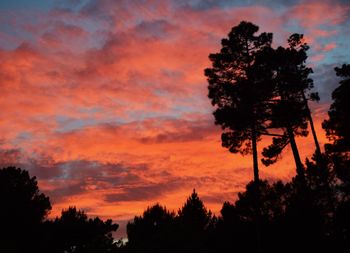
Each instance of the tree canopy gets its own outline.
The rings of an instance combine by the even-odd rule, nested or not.
[[[335,70],[337,76],[341,78],[340,83],[339,81],[340,86],[333,91],[332,96],[333,102],[328,113],[329,119],[325,120],[322,125],[326,132],[328,138],[332,141],[332,145],[327,145],[327,148],[333,151],[339,152],[343,152],[350,151],[350,98],[350,65],[346,64],[343,64],[342,67],[336,67]]]
[[[208,96],[211,100],[212,104],[216,108],[214,112],[215,124],[221,125],[223,130],[222,137],[222,145],[231,151],[229,152],[246,154],[253,153],[254,178],[257,182],[259,179],[258,171],[257,142],[262,133],[266,131],[266,127],[267,113],[265,103],[271,94],[267,80],[271,77],[272,73],[264,70],[264,65],[257,61],[258,55],[269,49],[272,42],[272,33],[263,33],[256,35],[259,29],[259,27],[249,22],[242,21],[238,26],[233,27],[227,38],[221,39],[222,48],[219,53],[210,54],[209,58],[212,63],[212,67],[205,70],[209,85],[209,92]]]
[[[46,218],[51,208],[51,204],[49,198],[39,190],[36,177],[30,177],[28,171],[13,167],[0,169],[0,199],[1,203],[0,214],[0,252],[9,252],[13,253],[32,252],[75,253],[114,252],[117,248],[111,233],[117,230],[118,224],[113,224],[112,220],[102,221],[99,217],[92,218],[88,218],[84,212],[72,207],[62,211],[62,215],[53,220]]]
[[[12,252],[21,252],[26,249],[30,249],[38,251],[41,246],[41,242],[39,238],[42,233],[42,223],[46,218],[51,208],[50,200],[47,196],[40,192],[37,182],[36,177],[30,177],[28,171],[13,167],[8,167],[6,168],[0,169],[0,201],[1,205],[0,212],[0,244],[5,251]]]
[[[99,217],[92,218],[88,218],[84,211],[78,210],[74,207],[70,207],[67,209],[62,211],[61,217],[58,217],[49,225],[51,229],[51,235],[48,239],[53,246],[49,252],[83,253],[88,252],[113,252],[116,247],[111,233],[115,231],[120,227],[109,219],[103,222]]]
[[[262,162],[267,166],[277,161],[283,149],[289,144],[291,145],[298,173],[302,173],[303,167],[295,140],[295,136],[308,136],[308,121],[312,122],[312,128],[313,123],[307,100],[318,100],[318,95],[309,91],[313,88],[313,81],[308,75],[312,73],[312,69],[306,66],[305,62],[307,58],[307,51],[309,47],[303,40],[303,35],[299,34],[293,34],[288,38],[288,48],[280,47],[274,50],[270,50],[270,54],[265,59],[270,65],[275,75],[271,81],[274,83],[273,100],[270,104],[271,110],[269,128],[282,129],[282,135],[273,138],[272,144],[263,150],[263,157]],[[316,134],[313,129],[316,146],[318,146]]]

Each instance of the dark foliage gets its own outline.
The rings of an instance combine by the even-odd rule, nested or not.
[[[233,27],[227,38],[221,40],[222,48],[219,53],[211,54],[208,56],[212,63],[212,68],[206,68],[205,73],[209,84],[208,88],[209,92],[208,96],[211,100],[212,104],[216,109],[214,112],[215,120],[215,124],[221,125],[223,130],[222,137],[222,146],[228,148],[230,152],[246,154],[253,153],[254,176],[257,182],[259,179],[258,172],[257,143],[262,132],[266,132],[267,109],[265,103],[271,95],[271,91],[269,90],[272,73],[258,59],[264,52],[270,48],[272,41],[272,33],[263,33],[256,35],[259,29],[259,27],[251,23],[242,21],[238,26]]]
[[[326,146],[327,149],[332,152],[345,152],[350,151],[350,98],[350,65],[344,64],[341,68],[335,67],[336,75],[342,78],[340,82],[340,86],[333,91],[332,96],[334,101],[330,108],[328,113],[329,119],[324,121],[322,125],[326,132],[327,136],[333,143]]]
[[[39,236],[43,233],[42,223],[51,209],[50,199],[40,192],[35,177],[30,177],[28,172],[14,167],[0,169],[0,201],[1,205],[0,212],[0,252],[23,252],[26,250],[34,252],[39,250],[42,243]]]
[[[342,156],[340,163],[333,154],[323,156],[323,168],[313,160],[306,161],[305,180],[306,184],[301,184],[297,176],[289,183],[278,182],[271,184],[266,181],[252,182],[247,185],[245,191],[238,194],[238,200],[233,204],[226,202],[222,206],[221,215],[217,218],[208,211],[203,202],[194,190],[183,206],[176,214],[157,204],[145,210],[142,216],[137,216],[127,225],[128,241],[125,245],[115,242],[110,234],[119,227],[110,220],[104,221],[98,218],[88,218],[84,212],[72,207],[62,211],[62,215],[53,220],[44,220],[50,206],[48,198],[39,192],[35,179],[29,177],[28,172],[13,168],[7,168],[0,171],[2,185],[10,189],[1,188],[2,197],[12,191],[12,205],[3,205],[2,214],[7,213],[6,223],[2,216],[1,252],[75,252],[79,253],[116,252],[132,253],[137,252],[213,252],[240,251],[279,252],[284,251],[337,252],[350,244],[350,194],[345,186],[349,183],[347,177],[337,177],[339,168],[349,170],[349,161]],[[12,214],[8,210],[14,211],[13,206],[21,206],[28,201],[20,197],[23,189],[34,189],[32,196],[35,201],[31,209],[35,206],[41,210],[37,215],[29,216],[30,212],[19,217],[17,211]],[[261,237],[261,243],[257,243],[255,235],[257,231],[255,193],[257,184],[259,188],[259,205]],[[17,227],[11,227],[5,224],[17,224]],[[44,205],[38,199],[44,200]],[[24,237],[23,231],[27,232]]]
[[[133,221],[128,223],[127,227],[128,239],[128,243],[123,249],[128,252],[211,252],[210,249],[211,244],[210,240],[210,236],[213,231],[216,218],[212,216],[210,211],[207,210],[195,191],[191,195],[187,200],[183,207],[179,210],[177,215],[168,211],[166,208],[157,204],[147,209],[142,216],[136,216]]]
[[[271,184],[266,181],[259,181],[259,185],[261,244],[257,243],[254,235],[257,231],[256,224],[255,202],[256,182],[249,183],[244,192],[238,194],[238,200],[233,204],[225,202],[221,210],[221,215],[217,218],[209,213],[194,191],[177,215],[170,213],[163,207],[156,205],[146,210],[142,217],[136,217],[128,226],[128,233],[130,240],[125,248],[125,252],[242,252],[337,252],[350,243],[350,206],[349,198],[340,197],[346,195],[339,187],[339,183],[333,172],[334,162],[324,156],[324,167],[320,168],[314,160],[306,162],[305,183],[301,184],[298,175],[288,183],[278,182]],[[135,240],[134,233],[139,234],[139,239]]]
[[[74,207],[70,207],[66,210],[63,210],[61,216],[53,221],[46,224],[51,232],[49,238],[46,240],[50,242],[50,252],[80,253],[109,252],[114,252],[116,246],[113,241],[112,232],[117,230],[118,225],[112,223],[112,220],[102,221],[99,217],[92,218],[88,218],[86,214],[82,211],[78,210]]]
[[[118,228],[118,224],[113,224],[111,220],[103,221],[97,217],[93,219],[87,217],[85,213],[74,208],[69,208],[63,211],[61,217],[54,220],[46,220],[47,216],[51,208],[49,198],[39,191],[35,177],[30,177],[27,171],[12,167],[0,169],[0,199],[1,203],[0,214],[0,252],[13,253],[35,252],[74,253],[116,252],[117,248],[112,237],[111,232]]]
[[[179,228],[181,232],[179,239],[182,245],[186,245],[187,247],[179,252],[209,252],[209,237],[215,218],[213,218],[211,212],[207,210],[202,201],[198,196],[194,189],[192,193],[183,206],[178,212],[177,221],[178,219]]]
[[[164,252],[165,248],[169,248],[169,252],[174,252],[171,250],[176,248],[177,243],[174,236],[179,229],[175,222],[175,214],[168,211],[166,208],[157,204],[145,210],[142,216],[136,216],[133,221],[128,223],[127,225],[128,243],[126,249],[131,252]]]
[[[271,50],[264,60],[269,64],[275,74],[271,81],[274,83],[274,101],[270,103],[271,113],[269,128],[282,129],[282,135],[278,137],[274,137],[271,145],[264,149],[262,153],[264,157],[261,161],[267,166],[275,162],[285,147],[290,144],[292,149],[298,173],[303,173],[303,167],[295,140],[295,136],[307,136],[308,121],[313,124],[311,114],[307,102],[309,100],[318,100],[318,93],[309,93],[313,86],[313,81],[308,75],[312,73],[312,69],[306,66],[305,63],[307,56],[308,45],[303,42],[303,35],[298,34],[294,34],[289,37],[288,42],[289,46],[287,48],[279,47],[275,50]],[[313,130],[314,138],[318,146],[316,134]]]

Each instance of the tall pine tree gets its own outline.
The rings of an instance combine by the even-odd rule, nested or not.
[[[297,173],[303,175],[304,169],[294,136],[307,136],[308,120],[311,124],[316,146],[317,154],[320,154],[317,138],[314,128],[310,110],[308,106],[308,100],[318,100],[318,94],[309,92],[313,87],[313,82],[309,75],[313,71],[304,64],[307,58],[306,52],[309,47],[302,40],[303,36],[298,34],[292,34],[288,40],[289,48],[279,47],[275,50],[270,50],[271,54],[266,59],[269,63],[275,74],[273,79],[274,87],[273,103],[271,103],[271,120],[269,128],[282,129],[282,135],[273,138],[272,144],[263,150],[263,157],[262,162],[267,166],[277,161],[278,158],[285,147],[290,143],[296,165]]]
[[[261,134],[266,131],[266,120],[268,116],[267,109],[265,102],[269,97],[271,93],[269,89],[269,82],[265,82],[271,78],[272,73],[264,70],[264,65],[258,66],[258,56],[270,48],[272,41],[272,33],[264,33],[256,35],[260,27],[248,22],[243,21],[237,26],[233,27],[227,38],[221,40],[222,48],[219,53],[210,54],[209,58],[212,63],[212,68],[207,68],[205,71],[208,81],[209,97],[216,109],[214,112],[215,119],[215,123],[221,126],[223,130],[222,137],[222,145],[234,153],[248,154],[253,153],[254,182],[259,182],[257,143],[260,139]]]

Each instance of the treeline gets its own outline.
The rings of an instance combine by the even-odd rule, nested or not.
[[[259,181],[260,202],[256,204],[255,181],[248,184],[245,191],[238,194],[238,199],[233,203],[225,202],[218,216],[213,215],[205,206],[194,190],[185,203],[176,213],[159,204],[148,207],[141,216],[137,216],[127,224],[127,242],[114,240],[111,233],[119,227],[110,220],[104,221],[97,217],[89,219],[84,212],[72,207],[62,211],[61,216],[54,219],[48,219],[47,215],[51,208],[49,198],[39,191],[35,177],[31,178],[27,171],[12,167],[0,169],[0,252],[37,252],[84,253],[123,252],[127,253],[146,252],[240,252],[292,252],[339,252],[350,247],[350,158],[332,153],[323,155],[325,167],[318,167],[314,161],[307,161],[305,172],[306,184],[301,183],[297,176],[287,183],[277,182],[271,184],[266,181]],[[258,204],[260,214],[257,220],[256,209]]]
[[[32,253],[50,252],[54,253],[85,252],[113,252],[116,248],[112,234],[119,227],[110,220],[104,221],[99,218],[88,218],[84,212],[72,207],[63,210],[61,216],[54,219],[47,219],[47,216],[51,209],[51,204],[49,198],[38,189],[36,177],[31,177],[27,171],[12,167],[0,169],[0,253],[20,253],[25,252]]]
[[[271,184],[266,181],[259,181],[259,202],[256,204],[256,183],[252,181],[246,186],[246,190],[238,195],[238,199],[233,203],[225,202],[218,216],[212,215],[203,204],[195,190],[180,210],[176,214],[157,204],[147,209],[142,216],[137,216],[127,225],[128,243],[121,248],[122,252],[282,252],[344,252],[349,249],[350,241],[350,201],[349,189],[350,184],[349,170],[350,160],[341,156],[327,154],[323,156],[325,167],[318,167],[314,161],[307,161],[305,172],[305,181],[301,181],[296,175],[289,183],[277,182]],[[258,205],[259,215],[257,219],[256,210]],[[348,176],[343,176],[346,170]]]

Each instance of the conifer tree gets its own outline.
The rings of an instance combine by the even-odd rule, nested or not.
[[[310,122],[316,146],[316,153],[320,155],[319,145],[317,139],[316,133],[314,129],[310,110],[308,106],[308,100],[318,100],[318,94],[309,92],[313,87],[313,81],[308,75],[312,73],[312,69],[307,67],[305,63],[307,56],[306,52],[309,48],[307,44],[302,42],[303,35],[298,34],[292,34],[288,40],[289,48],[279,47],[275,50],[270,50],[271,53],[266,60],[270,62],[272,68],[275,74],[273,79],[274,87],[273,103],[271,103],[271,120],[269,128],[282,129],[282,134],[272,139],[272,144],[263,150],[263,157],[262,162],[267,166],[277,161],[278,158],[285,147],[289,144],[291,146],[298,174],[304,174],[304,168],[300,158],[299,151],[296,144],[295,136],[307,136],[308,121]]]
[[[221,125],[223,130],[222,137],[222,145],[227,148],[233,153],[249,154],[253,154],[254,181],[259,182],[258,164],[257,143],[260,139],[261,134],[266,131],[267,109],[265,103],[271,93],[269,89],[269,82],[265,82],[271,77],[271,72],[265,70],[264,65],[258,66],[257,57],[270,48],[272,41],[272,33],[263,33],[256,35],[260,27],[248,22],[243,21],[237,26],[233,27],[227,38],[221,40],[222,48],[219,53],[210,54],[209,58],[212,63],[212,67],[205,70],[209,85],[209,92],[208,96],[216,110],[214,112],[215,124]]]
[[[336,75],[342,78],[340,82],[339,81],[340,86],[333,91],[332,96],[333,102],[328,112],[329,118],[323,122],[322,127],[326,130],[326,134],[330,141],[334,142],[326,146],[327,150],[333,152],[346,152],[350,151],[350,98],[350,65],[344,63],[341,68],[335,67]]]

